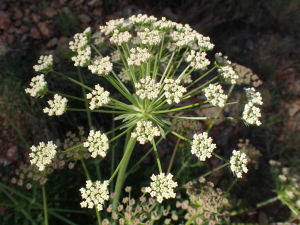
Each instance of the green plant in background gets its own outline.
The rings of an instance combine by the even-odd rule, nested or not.
[[[47,176],[55,169],[64,165],[65,161],[69,162],[68,166],[71,170],[79,160],[86,176],[86,185],[80,189],[82,198],[81,207],[95,208],[98,224],[118,223],[123,224],[153,224],[161,217],[163,209],[158,206],[167,199],[176,197],[175,189],[179,184],[175,181],[181,171],[190,164],[190,161],[183,162],[174,178],[171,173],[173,161],[181,139],[192,147],[188,159],[196,155],[201,162],[213,156],[227,162],[216,170],[228,166],[235,176],[239,178],[248,171],[246,154],[233,149],[232,157],[228,160],[213,152],[216,146],[208,134],[217,119],[234,120],[241,120],[247,125],[260,125],[260,109],[254,105],[263,105],[261,95],[253,88],[244,88],[244,100],[240,102],[227,102],[240,77],[232,66],[230,61],[220,53],[215,54],[215,64],[210,70],[194,80],[190,76],[193,71],[206,70],[210,63],[206,56],[206,51],[212,50],[214,46],[208,37],[205,37],[186,25],[179,24],[165,19],[159,20],[152,16],[138,15],[127,19],[111,20],[104,26],[100,26],[100,31],[92,35],[91,29],[87,28],[83,33],[76,34],[70,44],[70,49],[78,54],[71,59],[78,68],[79,81],[65,75],[55,70],[52,56],[41,56],[34,70],[43,74],[33,78],[29,86],[25,91],[34,97],[42,97],[47,94],[54,94],[54,99],[48,101],[49,107],[44,108],[44,112],[51,116],[60,116],[70,111],[86,112],[89,125],[89,136],[83,140],[69,134],[69,140],[63,144],[63,150],[56,151],[58,145],[50,141],[45,145],[42,141],[38,147],[32,146],[30,155],[32,167],[22,167],[23,175],[19,181],[12,180],[21,186],[26,173],[32,169],[36,172],[25,178]],[[143,191],[151,195],[149,208],[143,217],[139,208],[146,207],[144,199],[133,209],[134,202],[129,198],[126,213],[121,213],[119,201],[126,176],[127,168],[134,151],[138,151],[136,141],[141,145],[148,143],[153,145],[149,152],[154,151],[159,174],[151,176],[151,181]],[[206,219],[210,224],[215,223],[210,215],[217,215],[216,221],[220,222],[222,218],[218,216],[221,209],[219,194],[212,195],[217,207],[212,206],[211,213],[194,212],[202,203],[196,202],[195,195],[189,192],[191,202],[186,224],[194,222],[200,224]],[[46,77],[56,75],[66,79],[82,87],[83,98],[55,92],[47,86]],[[167,171],[163,172],[157,148],[159,142],[169,133],[175,135],[178,139],[174,152]],[[175,120],[202,121],[213,120],[203,133],[196,132],[191,139],[182,135],[183,131],[177,132]],[[91,113],[111,114],[120,125],[106,132],[94,129]],[[48,213],[70,224],[75,224],[55,213],[47,205],[45,182],[47,178],[40,182],[42,189],[44,216],[44,222],[48,225]],[[218,117],[224,106],[245,104],[242,117]],[[83,83],[81,67],[87,67],[91,73],[99,76],[99,84],[95,84],[94,90]],[[218,106],[220,109],[215,117],[203,117],[193,116],[194,111]],[[111,175],[103,177],[99,162],[111,153]],[[124,150],[119,150],[123,157],[115,169],[115,144],[124,135]],[[122,98],[114,98],[100,85],[104,78],[121,94]],[[85,161],[90,157],[94,158],[97,180],[92,180],[93,175]],[[70,108],[68,99],[78,100],[85,104],[85,109]],[[191,104],[184,101],[198,95],[204,95],[207,100]],[[107,208],[112,214],[111,218],[102,220],[100,212]],[[0,184],[1,190],[12,190],[7,185]],[[226,95],[221,84],[231,87]],[[107,47],[112,53],[112,60],[107,53]],[[210,207],[203,203],[204,209],[210,211]],[[165,223],[170,224],[172,219],[166,219]],[[109,197],[113,197],[108,207]],[[80,127],[80,136],[84,130]],[[105,36],[109,38],[110,42],[106,41]],[[186,111],[193,115],[185,115]],[[29,198],[20,194],[24,199]],[[207,184],[212,188],[213,184]],[[119,71],[118,76],[115,71]]]

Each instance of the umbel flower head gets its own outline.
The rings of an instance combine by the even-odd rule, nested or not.
[[[164,87],[165,93],[165,97],[167,98],[167,102],[168,104],[172,104],[172,102],[180,103],[180,99],[187,90],[186,89],[186,88],[180,85],[179,85],[181,81],[180,79],[175,80],[173,79],[167,79],[167,77],[164,81],[165,83]]]
[[[110,58],[111,57],[107,56],[102,58],[100,57],[96,57],[96,59],[92,61],[92,65],[89,65],[88,68],[94,74],[105,76],[109,74],[112,70],[112,68],[113,64],[110,62]]]
[[[204,90],[206,98],[210,101],[210,103],[216,106],[223,107],[225,103],[226,99],[227,101],[228,96],[222,93],[224,92],[221,85],[215,85],[211,84],[206,88]]]
[[[108,91],[104,91],[104,90],[105,89],[98,84],[96,85],[95,86],[95,90],[92,91],[92,93],[88,93],[86,96],[87,99],[91,99],[90,103],[90,107],[88,107],[92,110],[94,110],[94,109],[102,106],[109,103],[110,102],[109,95],[110,93]]]
[[[34,70],[37,72],[43,72],[45,73],[51,71],[53,66],[53,56],[51,55],[45,56],[41,55],[38,61],[38,65],[33,66]]]
[[[252,105],[251,107],[249,104],[245,104],[244,110],[243,112],[243,116],[242,118],[249,124],[257,124],[255,125],[260,126],[261,124],[260,120],[259,122],[259,117],[261,117],[260,109],[259,108]]]
[[[135,132],[133,132],[131,133],[131,137],[136,138],[141,143],[139,144],[144,144],[149,141],[151,142],[153,140],[154,136],[160,136],[160,132],[157,127],[153,126],[153,125],[152,121],[138,121],[137,123]]]
[[[146,99],[150,100],[158,97],[161,85],[160,83],[155,83],[155,80],[153,79],[149,76],[147,76],[146,79],[142,78],[139,83],[136,83],[135,86],[137,91],[136,92],[137,95],[142,99]]]
[[[40,171],[42,171],[44,170],[46,165],[48,165],[52,163],[52,159],[54,158],[56,154],[56,150],[57,146],[51,141],[50,140],[46,146],[44,142],[40,142],[38,147],[37,147],[33,145],[30,149],[31,149],[31,153],[29,155],[31,159],[29,163],[37,165]]]
[[[128,57],[128,65],[139,66],[143,63],[147,62],[147,60],[152,56],[149,52],[148,54],[148,49],[146,48],[143,49],[139,47],[135,48],[133,48],[129,51],[131,52],[129,59]]]
[[[241,153],[241,151],[239,151],[233,150],[232,154],[233,154],[230,160],[230,166],[231,170],[238,178],[242,178],[242,174],[243,172],[247,173],[248,171],[247,166],[246,168],[247,162],[248,162],[246,158],[246,154],[245,153]]]
[[[107,180],[102,183],[99,181],[92,182],[91,180],[87,180],[86,183],[86,188],[81,188],[80,190],[82,197],[82,198],[86,200],[80,203],[80,204],[82,208],[88,207],[89,208],[97,207],[98,212],[99,211],[103,210],[103,206],[104,202],[109,200],[109,193],[108,189],[109,183]]]
[[[101,133],[102,132],[98,131],[91,130],[88,137],[86,142],[84,143],[84,147],[88,147],[89,152],[93,153],[92,154],[91,156],[94,158],[96,158],[98,154],[99,155],[104,158],[106,155],[109,148],[109,145],[107,136],[105,134],[101,134]]]
[[[261,105],[263,104],[261,94],[259,92],[255,92],[255,88],[251,87],[253,88],[244,88],[245,96],[245,98],[249,106],[252,106],[256,104]]]
[[[175,182],[172,180],[173,176],[170,172],[166,177],[165,174],[166,173],[160,173],[160,174],[156,176],[154,174],[151,176],[151,180],[154,181],[150,183],[150,187],[146,187],[145,191],[148,193],[150,193],[151,197],[157,197],[157,201],[160,203],[162,202],[164,198],[167,199],[176,197],[176,195],[174,192],[174,187],[175,189],[178,185],[177,182]]]
[[[212,144],[212,140],[210,136],[209,138],[208,135],[206,132],[201,133],[203,134],[194,134],[193,144],[192,146],[191,153],[196,155],[201,161],[205,161],[206,158],[209,158],[213,155],[211,154],[216,147],[216,144]]]
[[[48,113],[49,116],[53,116],[54,115],[59,116],[66,112],[67,106],[67,102],[69,101],[65,98],[61,98],[63,97],[55,93],[54,98],[54,100],[49,100],[48,103],[50,107],[50,108],[47,107],[43,109],[44,113]]]
[[[47,88],[47,83],[44,79],[44,74],[42,74],[38,76],[32,78],[30,85],[33,88],[27,88],[25,89],[25,93],[29,93],[32,97],[42,97],[46,94],[48,89]]]

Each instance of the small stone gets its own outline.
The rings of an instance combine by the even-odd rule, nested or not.
[[[35,39],[40,39],[41,37],[39,30],[34,26],[32,28],[31,26],[30,32],[30,36]]]
[[[7,152],[7,156],[6,154],[8,161],[12,162],[17,160],[18,156],[18,151],[17,146],[13,146],[9,148]]]
[[[88,15],[84,14],[80,14],[78,17],[79,20],[83,23],[88,23],[92,20],[91,19]]]
[[[45,12],[46,16],[50,18],[57,14],[57,11],[54,9],[50,7],[48,8],[47,8]]]
[[[58,42],[58,39],[55,37],[51,39],[46,45],[48,48],[54,47]]]
[[[300,106],[298,104],[294,103],[293,102],[288,111],[289,112],[289,116],[292,117],[300,110]]]
[[[67,37],[63,36],[62,36],[58,39],[57,44],[57,46],[60,46],[62,42],[63,42],[68,39]]]
[[[258,214],[258,223],[261,224],[268,224],[268,218],[267,214],[263,211],[259,211]]]
[[[96,9],[92,12],[95,16],[100,17],[102,16],[102,12],[103,8],[99,8],[101,9]]]
[[[38,25],[38,27],[40,31],[43,35],[48,37],[49,35],[49,30],[45,22],[39,22]]]

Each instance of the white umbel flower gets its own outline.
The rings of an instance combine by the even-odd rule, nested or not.
[[[125,44],[129,42],[132,37],[132,36],[128,31],[122,32],[121,32],[118,30],[114,30],[113,36],[110,39],[111,42],[119,46],[125,45]]]
[[[121,32],[125,31],[129,29],[131,25],[130,23],[125,22],[124,18],[120,18],[122,19],[111,20],[107,22],[106,21],[106,26],[100,26],[99,28],[101,32],[108,36],[112,36],[115,30],[117,30]]]
[[[91,57],[91,48],[88,44],[88,40],[90,36],[91,32],[91,28],[89,27],[82,33],[78,33],[74,35],[74,41],[70,41],[69,44],[70,49],[73,51],[78,53],[78,55],[71,58],[75,63],[73,64],[76,66],[84,67],[88,65],[90,63]]]
[[[231,158],[230,159],[230,167],[232,172],[235,173],[238,178],[242,178],[242,174],[243,172],[247,173],[248,171],[247,167],[246,166],[247,162],[246,155],[245,153],[241,153],[241,151],[239,151],[233,150],[233,154]]]
[[[55,93],[54,98],[54,100],[49,100],[48,103],[50,107],[50,108],[47,107],[43,109],[44,114],[45,113],[48,113],[49,116],[53,116],[54,115],[59,116],[66,112],[67,106],[67,102],[69,101],[65,98],[61,98],[63,97]]]
[[[46,146],[44,142],[40,142],[38,147],[37,147],[33,145],[30,149],[31,149],[31,154],[30,152],[29,156],[31,159],[30,161],[31,165],[36,164],[40,171],[46,170],[45,169],[45,167],[50,164],[52,163],[52,159],[54,158],[56,154],[56,150],[57,146],[51,141],[50,140]]]
[[[138,27],[142,27],[140,26],[146,27],[150,27],[152,24],[153,23],[157,21],[157,20],[158,19],[153,16],[148,17],[145,13],[144,15],[141,14],[136,15],[138,16],[134,15],[130,17],[129,18],[129,22],[135,26]]]
[[[153,78],[152,80],[150,76],[147,76],[146,79],[142,78],[141,80],[140,78],[140,82],[135,84],[136,90],[137,90],[136,93],[141,99],[146,99],[150,100],[158,97],[161,85],[160,83],[155,83],[155,81]]]
[[[170,35],[173,41],[174,41],[176,46],[181,47],[187,46],[187,45],[196,41],[196,36],[195,32],[193,32],[187,31],[183,32],[174,31],[170,33]]]
[[[204,90],[206,98],[211,102],[209,103],[214,104],[212,105],[222,107],[224,106],[226,99],[227,101],[228,96],[222,93],[224,92],[221,85],[217,85],[211,84],[206,88]]]
[[[244,88],[245,93],[245,97],[247,102],[249,106],[252,106],[256,104],[262,105],[263,104],[262,100],[261,93],[257,92],[255,92],[255,88],[251,87],[253,88]]]
[[[41,75],[34,77],[31,79],[31,83],[30,84],[31,88],[27,88],[25,89],[25,93],[29,93],[32,97],[42,97],[46,94],[48,89],[47,88],[47,83],[44,79],[44,74],[41,74]]]
[[[196,70],[205,69],[210,63],[210,61],[209,60],[205,58],[207,54],[206,53],[206,52],[196,52],[195,50],[191,50],[190,54],[188,55],[187,60],[193,68],[198,69]]]
[[[113,68],[113,64],[110,61],[110,57],[108,56],[102,58],[98,57],[94,60],[93,59],[92,65],[89,65],[88,68],[94,74],[101,75],[105,76],[109,74],[109,72],[111,72]]]
[[[165,83],[164,87],[165,93],[165,97],[167,98],[167,102],[168,104],[172,104],[172,102],[180,103],[180,99],[187,90],[186,89],[186,88],[180,85],[179,85],[181,81],[180,79],[175,80],[173,79],[167,79],[167,77],[164,81]]]
[[[212,138],[207,136],[209,135],[205,132],[201,133],[203,134],[194,134],[193,139],[193,143],[191,151],[191,153],[196,155],[199,159],[201,161],[205,161],[207,157],[208,158],[209,158],[213,155],[211,154],[216,147],[216,144],[212,144]]]
[[[218,69],[218,71],[221,75],[223,79],[224,79],[226,83],[232,84],[236,84],[238,79],[239,79],[239,77],[235,71],[233,69],[231,65],[227,65],[229,66],[225,66]]]
[[[149,53],[147,48],[142,49],[138,47],[137,48],[133,48],[129,51],[131,52],[129,59],[128,57],[128,65],[139,66],[143,63],[147,62],[148,59],[152,57],[153,56]]]
[[[53,56],[51,55],[45,56],[41,55],[38,61],[38,65],[34,65],[33,67],[36,72],[48,72],[52,70],[53,64]]]
[[[140,38],[142,43],[147,45],[149,44],[150,46],[157,45],[160,43],[161,39],[160,32],[156,30],[152,30],[151,32],[148,28],[144,28],[146,29],[142,32],[137,32],[137,34]]]
[[[88,147],[88,151],[90,152],[92,157],[95,158],[99,155],[104,158],[106,155],[109,148],[109,145],[107,136],[105,134],[101,134],[101,133],[102,132],[98,131],[91,130],[88,137],[86,143],[85,141],[83,147]]]
[[[150,121],[138,121],[137,124],[136,131],[131,133],[131,137],[136,138],[139,142],[140,144],[144,144],[149,141],[151,142],[155,136],[160,136],[160,132],[157,127],[153,126],[153,123]]]
[[[121,60],[121,56],[119,51],[117,50],[111,53],[111,60],[114,64],[115,63]]]
[[[169,20],[168,22],[165,17],[162,17],[162,19],[158,21],[153,23],[154,30],[155,29],[161,31],[165,33],[167,33],[173,28],[176,26],[176,23]]]
[[[86,183],[86,188],[82,188],[78,190],[82,193],[81,194],[82,198],[86,200],[80,203],[82,209],[87,207],[90,208],[97,207],[98,212],[99,211],[103,210],[104,201],[108,201],[109,199],[109,192],[108,190],[109,182],[110,181],[106,180],[102,183],[99,181],[92,182],[91,180],[87,180]]]
[[[197,33],[196,36],[196,37],[198,41],[198,45],[201,50],[204,51],[212,50],[214,47],[214,43],[213,45],[210,41],[210,38],[209,37],[205,37],[201,34]]]
[[[221,52],[217,53],[215,55],[215,64],[219,67],[223,67],[229,65],[231,65],[231,61],[227,60],[228,57],[227,56],[223,56]]]
[[[89,92],[86,96],[87,99],[91,99],[89,108],[92,110],[94,110],[94,109],[102,106],[109,103],[110,102],[109,95],[110,93],[108,91],[104,91],[104,90],[105,89],[98,84],[96,85],[95,86],[95,90],[93,90],[90,94]]]
[[[260,109],[259,108],[252,105],[251,107],[249,104],[245,104],[245,105],[242,118],[249,124],[255,124],[260,127],[261,123],[258,118],[261,117]]]
[[[131,80],[130,79],[129,75],[126,70],[127,69],[123,68],[122,69],[118,75],[118,76],[121,80],[121,81],[126,83]]]
[[[154,174],[151,176],[151,180],[154,181],[150,183],[150,187],[146,187],[145,190],[145,192],[150,193],[151,197],[156,197],[158,202],[161,203],[162,203],[163,199],[175,198],[176,196],[176,194],[174,192],[174,187],[175,189],[178,185],[177,182],[175,182],[172,180],[173,176],[170,172],[166,177],[165,174],[166,173],[160,173],[160,174],[156,176]]]

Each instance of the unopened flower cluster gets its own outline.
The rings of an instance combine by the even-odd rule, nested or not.
[[[192,224],[207,224],[212,225],[217,223],[220,224],[223,218],[227,220],[231,217],[228,211],[224,210],[224,206],[226,207],[228,204],[228,200],[222,196],[224,194],[220,188],[214,188],[214,184],[209,181],[207,183],[205,177],[200,177],[198,181],[191,182],[193,181],[188,182],[187,187],[187,192],[189,199],[182,202],[177,201],[176,206],[177,208],[181,207],[182,209],[188,211],[184,218],[187,220],[191,220]]]
[[[248,105],[250,106],[257,105],[255,104],[261,105],[263,104],[261,94],[259,92],[255,92],[255,88],[251,87],[253,88],[244,88],[245,93],[245,97]]]
[[[88,137],[86,142],[84,143],[84,147],[88,147],[88,151],[92,153],[91,157],[96,158],[98,154],[99,155],[104,158],[106,155],[109,148],[109,145],[107,136],[105,134],[101,134],[101,133],[102,132],[98,131],[91,130]]]
[[[238,74],[236,73],[232,67],[231,62],[232,61],[227,60],[227,56],[222,56],[222,53],[216,53],[215,56],[215,62],[218,67],[218,71],[221,75],[225,82],[231,84],[236,84],[239,78]]]
[[[86,183],[86,188],[81,188],[80,190],[82,197],[82,198],[86,200],[80,203],[80,204],[82,208],[89,207],[87,208],[92,208],[95,206],[99,212],[100,211],[103,210],[103,206],[104,202],[109,200],[109,194],[108,187],[109,183],[107,180],[102,183],[99,181],[92,182],[91,180],[87,180]]]
[[[89,108],[92,110],[94,110],[94,109],[102,106],[109,103],[110,102],[109,95],[110,93],[108,91],[104,91],[104,90],[105,89],[98,84],[96,85],[95,86],[95,90],[92,91],[92,93],[88,93],[86,96],[87,99],[91,99]]]
[[[128,65],[139,66],[143,63],[147,62],[147,60],[152,56],[149,52],[148,54],[148,49],[146,48],[143,49],[139,47],[135,48],[133,48],[129,51],[131,52],[129,59],[128,57]]]
[[[47,107],[43,109],[44,114],[45,113],[48,113],[49,116],[53,116],[54,115],[59,116],[66,112],[67,106],[67,102],[69,101],[65,98],[61,98],[63,97],[55,93],[54,98],[54,100],[49,100],[48,103],[50,107],[50,108]]]
[[[136,90],[137,90],[136,93],[141,99],[146,99],[150,100],[158,97],[161,85],[160,83],[156,83],[154,79],[153,79],[149,76],[147,76],[146,79],[142,78],[141,80],[140,78],[140,82],[135,84]]]
[[[238,74],[239,76],[239,80],[238,78],[237,84],[242,84],[252,85],[255,87],[257,87],[263,83],[256,74],[255,75],[251,69],[236,63],[232,63],[232,65],[234,69]]]
[[[45,56],[41,55],[38,61],[38,65],[34,65],[33,67],[36,72],[48,72],[52,70],[53,64],[53,56],[51,55]]]
[[[111,72],[113,68],[113,64],[110,61],[110,57],[108,56],[102,58],[99,56],[100,57],[96,57],[95,60],[93,60],[91,65],[88,66],[88,69],[94,74],[105,76],[109,74],[109,72]]]
[[[187,60],[189,63],[190,61],[190,65],[197,70],[206,69],[206,68],[210,63],[210,61],[209,60],[205,58],[207,54],[205,53],[207,52],[197,52],[193,50],[190,51],[192,52],[188,55]]]
[[[43,171],[47,165],[51,164],[52,160],[55,156],[56,154],[56,150],[57,146],[51,141],[49,141],[47,145],[43,142],[40,142],[38,147],[37,147],[33,145],[30,149],[31,149],[31,153],[29,155],[31,159],[29,163],[37,165],[40,171]]]
[[[175,189],[178,185],[177,182],[175,182],[172,180],[173,176],[170,172],[166,177],[165,174],[166,173],[160,173],[160,174],[156,176],[154,174],[151,176],[151,180],[154,181],[150,183],[150,187],[146,187],[145,191],[148,193],[150,193],[151,197],[156,197],[158,202],[160,203],[163,201],[164,197],[165,199],[174,198],[176,197],[176,194],[174,192],[174,187]]]
[[[175,80],[173,79],[166,79],[168,78],[164,79],[165,85],[164,84],[165,95],[166,99],[167,97],[167,102],[168,104],[172,104],[173,101],[177,103],[181,102],[180,101],[180,99],[187,90],[186,89],[186,88],[180,85],[179,85],[181,81],[180,79]]]
[[[38,76],[32,78],[30,85],[33,88],[27,88],[25,89],[25,93],[29,93],[32,97],[42,97],[46,94],[48,89],[47,88],[47,83],[44,79],[44,74],[42,74]]]
[[[91,28],[89,27],[82,33],[78,33],[74,35],[74,41],[70,41],[69,44],[70,49],[73,51],[78,53],[78,55],[71,58],[75,63],[74,62],[74,66],[78,66],[83,67],[89,65],[91,57],[91,48],[88,44],[88,41],[90,37],[91,32]]]
[[[149,141],[151,142],[153,140],[154,136],[160,136],[160,132],[157,127],[153,126],[153,125],[152,121],[138,121],[137,123],[135,132],[133,132],[131,133],[131,137],[136,138],[139,142],[140,144],[144,144]]]
[[[243,172],[247,173],[248,171],[247,166],[246,168],[247,162],[248,162],[246,158],[246,154],[245,153],[241,153],[241,151],[239,151],[233,150],[232,154],[233,154],[230,159],[230,166],[231,170],[238,178],[242,178],[242,174]]]
[[[223,107],[228,97],[228,96],[222,93],[224,92],[221,85],[210,84],[207,88],[204,89],[205,95],[206,97],[210,102],[212,104],[215,106]]]
[[[203,134],[194,134],[193,139],[193,143],[191,151],[191,153],[196,155],[199,159],[199,160],[204,161],[207,159],[205,158],[209,158],[213,155],[211,154],[216,147],[216,144],[212,144],[212,138],[207,136],[209,135],[205,132],[201,133]]]

